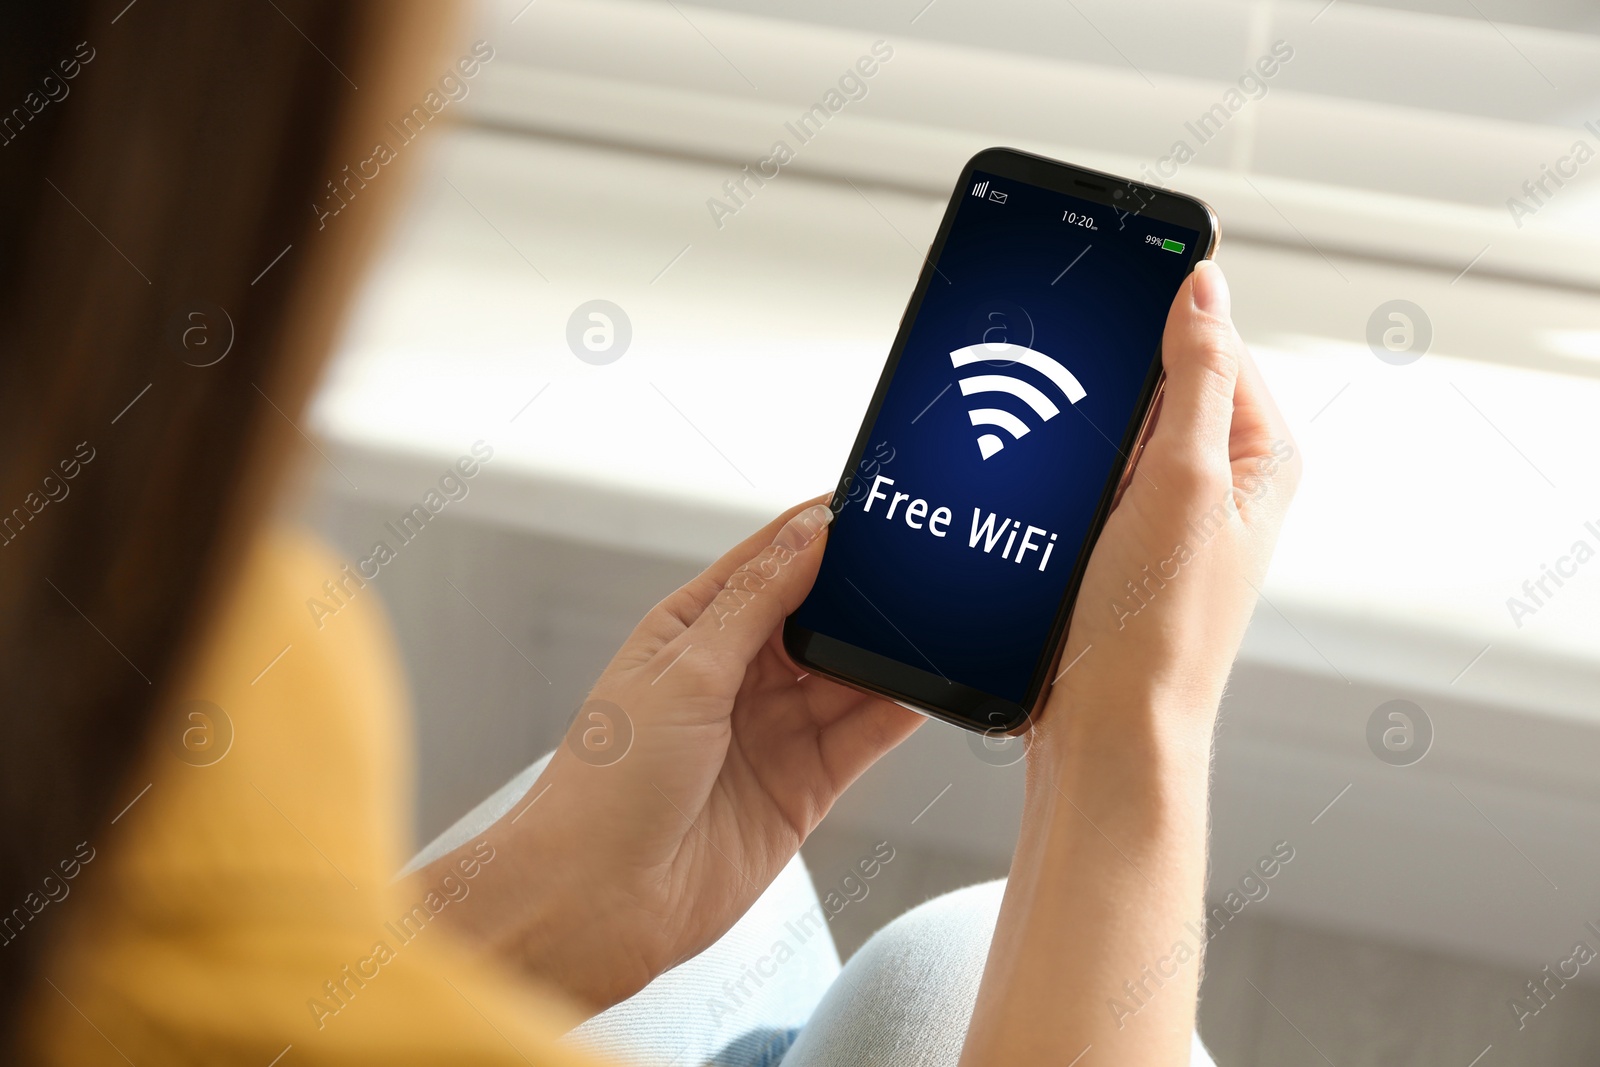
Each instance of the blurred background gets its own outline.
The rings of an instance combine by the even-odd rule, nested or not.
[[[604,663],[647,607],[777,511],[835,483],[959,167],[977,149],[1006,144],[1200,195],[1218,211],[1236,315],[1299,439],[1306,475],[1224,705],[1215,772],[1211,894],[1220,904],[1259,858],[1286,842],[1294,857],[1212,940],[1200,1021],[1220,1064],[1556,1064],[1600,1058],[1600,962],[1562,983],[1579,941],[1600,952],[1600,565],[1600,488],[1594,440],[1600,376],[1600,9],[1579,0],[1148,2],[1005,0],[482,1],[472,36],[493,50],[448,127],[430,126],[412,142],[414,191],[312,411],[318,443],[304,517],[355,561],[479,439],[495,450],[463,500],[448,505],[376,580],[398,628],[415,703],[421,844],[555,743]],[[882,840],[897,857],[833,925],[842,953],[927,895],[1005,873],[1021,800],[1021,756],[933,723],[866,776],[804,848],[823,892]],[[893,52],[809,141],[786,129],[879,42]],[[614,304],[610,363],[578,359],[569,326],[594,299]],[[779,140],[793,151],[776,179],[727,190]]]

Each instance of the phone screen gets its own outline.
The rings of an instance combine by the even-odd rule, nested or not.
[[[1154,383],[1166,313],[1195,258],[1200,232],[980,169],[969,174],[923,285],[903,324],[897,357],[841,495],[815,586],[791,620],[800,628],[1004,701],[1025,700],[1111,479],[1123,469],[1129,426]]]

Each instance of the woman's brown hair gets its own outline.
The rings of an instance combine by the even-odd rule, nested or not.
[[[151,743],[159,708],[205,621],[203,608],[225,593],[229,566],[262,516],[364,246],[391,188],[375,190],[334,220],[319,220],[316,208],[344,164],[366,156],[381,121],[418,92],[428,69],[419,61],[439,46],[438,5],[277,0],[225,5],[209,0],[112,0],[14,6],[0,42],[0,585],[0,676],[5,730],[0,759],[0,1044],[15,1034],[15,1010],[69,905],[43,906],[45,883],[84,841],[100,852],[117,848],[113,818],[134,798],[131,765]]]

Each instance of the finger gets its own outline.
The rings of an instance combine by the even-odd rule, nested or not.
[[[680,629],[689,626],[707,607],[740,565],[748,561],[765,547],[771,544],[781,529],[798,514],[832,498],[830,492],[791,507],[725,553],[696,577],[665,598],[652,610],[651,616],[661,612],[678,623]]]
[[[1230,445],[1230,459],[1241,510],[1249,509],[1254,522],[1266,518],[1274,527],[1281,520],[1299,483],[1301,460],[1286,422],[1267,388],[1265,381],[1249,352],[1242,351],[1241,369],[1235,395],[1235,414]]]
[[[1234,414],[1230,440],[1230,458],[1234,460],[1245,459],[1265,454],[1281,443],[1293,447],[1293,439],[1287,423],[1277,405],[1256,362],[1245,347],[1240,353],[1240,370],[1234,396]]]
[[[834,787],[841,792],[882,757],[905,740],[926,721],[926,717],[885,699],[863,696],[860,704],[823,729],[820,741],[823,760]]]
[[[752,663],[746,675],[747,683],[752,683],[759,691],[779,687],[800,686],[804,694],[807,711],[819,730],[825,731],[837,722],[854,713],[866,704],[887,699],[863,691],[795,664],[783,645],[782,626],[774,630],[762,652]]]
[[[763,652],[768,653],[755,662],[764,673],[755,683],[758,688],[795,684],[802,688],[807,711],[816,725],[818,751],[828,779],[837,795],[880,758],[903,741],[927,719],[923,716],[886,698],[851,687],[819,674],[808,672],[795,679],[795,669],[781,644],[780,632],[775,630]]]
[[[1163,339],[1162,355],[1166,381],[1160,416],[1144,455],[1151,463],[1161,465],[1205,466],[1214,475],[1226,474],[1234,400],[1243,346],[1230,320],[1230,296],[1220,268],[1210,261],[1201,261],[1181,287],[1170,310]]]
[[[778,531],[771,541],[735,569],[681,638],[681,643],[694,646],[697,651],[729,664],[747,665],[757,654],[785,617],[799,606],[814,581],[821,558],[825,532],[834,515],[826,504],[815,504],[792,516]],[[671,644],[661,654],[669,654]]]

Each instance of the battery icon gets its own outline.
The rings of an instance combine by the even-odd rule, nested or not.
[[[1171,239],[1164,239],[1162,242],[1162,249],[1172,252],[1181,253],[1185,251],[1185,244]]]

